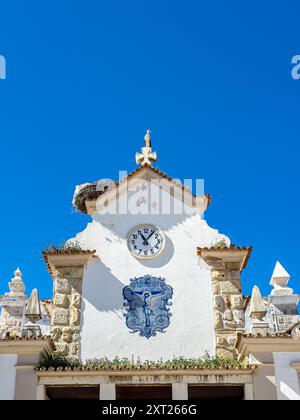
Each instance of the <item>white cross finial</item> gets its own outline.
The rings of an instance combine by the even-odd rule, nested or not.
[[[141,165],[142,166],[146,165],[150,165],[157,160],[157,154],[156,152],[152,152],[151,143],[151,138],[150,133],[152,132],[148,129],[144,138],[145,142],[145,147],[141,148],[141,153],[136,152],[136,163]]]

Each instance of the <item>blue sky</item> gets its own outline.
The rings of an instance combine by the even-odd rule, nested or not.
[[[28,292],[37,285],[42,297],[51,297],[52,282],[41,256],[42,248],[51,243],[59,244],[83,229],[89,220],[87,216],[72,213],[71,200],[75,184],[105,178],[117,178],[119,169],[131,171],[135,168],[134,154],[142,145],[145,128],[151,128],[154,148],[159,154],[158,167],[172,176],[180,178],[205,178],[206,192],[212,194],[212,204],[206,213],[207,223],[228,235],[237,245],[253,245],[254,250],[247,269],[243,274],[244,294],[250,294],[253,284],[258,284],[266,295],[270,292],[269,281],[277,258],[292,275],[291,286],[299,290],[299,162],[300,80],[291,79],[292,57],[300,53],[299,2],[242,1],[114,1],[39,1],[23,2],[12,0],[1,5],[0,52],[7,60],[7,80],[0,80],[0,116],[1,236],[0,293],[7,291],[7,283],[18,265],[22,269]]]

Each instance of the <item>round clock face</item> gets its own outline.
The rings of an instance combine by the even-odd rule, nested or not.
[[[165,240],[164,236],[162,232],[159,228],[154,225],[148,224],[142,224],[144,225],[139,225],[130,230],[127,239],[128,247],[131,253],[136,257],[145,259],[149,259],[154,257],[160,254],[163,249],[165,244]]]

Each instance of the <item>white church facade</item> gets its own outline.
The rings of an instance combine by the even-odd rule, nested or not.
[[[204,216],[211,198],[203,192],[195,196],[189,188],[155,168],[156,154],[152,151],[149,131],[141,153],[135,154],[138,168],[115,183],[108,180],[76,187],[73,203],[75,209],[91,217],[87,227],[59,248],[53,246],[43,253],[53,284],[53,296],[48,300],[40,301],[37,290],[27,297],[21,271],[17,269],[9,287],[9,292],[0,298],[0,399],[100,399],[104,400],[143,399],[199,400],[204,399],[237,399],[300,400],[300,320],[297,309],[300,296],[287,286],[290,276],[278,261],[271,277],[272,292],[264,298],[256,285],[250,297],[244,296],[241,285],[241,273],[247,266],[253,248],[233,245],[227,236],[208,226]]]

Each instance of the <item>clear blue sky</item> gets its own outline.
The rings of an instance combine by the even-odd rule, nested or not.
[[[291,57],[300,53],[299,1],[280,2],[268,1],[158,1],[124,0],[65,1],[52,0],[23,2],[11,0],[1,4],[0,53],[7,59],[7,81],[0,80],[1,232],[0,293],[7,291],[7,283],[18,265],[22,270],[28,293],[34,287],[39,287],[41,297],[51,297],[52,282],[41,256],[42,247],[51,243],[59,244],[84,228],[90,217],[72,213],[71,198],[76,184],[103,178],[117,178],[119,168],[130,171],[135,168],[134,154],[141,146],[146,128],[151,128],[154,146],[159,155],[158,167],[172,176],[180,178],[205,178],[206,192],[212,194],[212,204],[206,215],[209,224],[227,235],[238,245],[254,245],[254,251],[247,269],[243,274],[244,293],[248,294],[256,282],[266,295],[270,289],[268,283],[277,258],[292,275],[291,286],[300,291],[299,236],[299,194],[300,82],[291,78]]]

